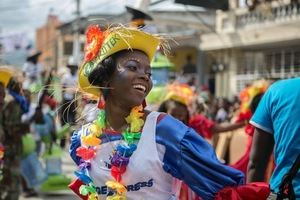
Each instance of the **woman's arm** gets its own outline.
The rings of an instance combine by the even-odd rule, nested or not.
[[[163,158],[163,167],[166,172],[177,178],[182,180],[194,191],[201,197],[208,200],[213,199],[216,193],[223,188],[227,186],[235,186],[244,183],[244,176],[241,172],[223,164],[217,159],[215,152],[211,145],[209,144],[191,128],[189,128],[177,120],[167,115],[158,124],[156,130],[156,142],[165,147],[165,152]]]

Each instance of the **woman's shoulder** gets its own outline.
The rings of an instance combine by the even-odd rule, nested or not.
[[[165,113],[160,113],[159,117],[157,119],[156,131],[156,135],[157,137],[168,138],[172,138],[180,141],[185,135],[188,131],[189,129],[190,128],[180,121]]]

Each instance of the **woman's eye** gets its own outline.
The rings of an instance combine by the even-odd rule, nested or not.
[[[148,72],[149,73],[146,73],[149,78],[153,77],[152,76],[152,73]]]
[[[137,66],[131,65],[129,65],[128,68],[132,71],[136,71],[137,70]]]

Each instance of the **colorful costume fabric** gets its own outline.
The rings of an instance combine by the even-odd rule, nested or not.
[[[264,95],[250,122],[252,125],[273,135],[275,144],[274,149],[274,157],[276,166],[270,181],[270,186],[273,191],[278,192],[281,181],[296,159],[296,157],[300,150],[300,125],[299,121],[300,117],[300,109],[299,105],[300,91],[299,86],[300,82],[300,78],[296,78],[294,79],[283,80],[272,84],[268,90]],[[300,198],[300,173],[299,171],[293,181],[293,185],[295,193],[297,199]]]
[[[211,139],[213,135],[212,128],[215,124],[215,122],[211,120],[210,120],[203,115],[202,114],[198,114],[190,118],[189,122],[189,126],[192,128],[203,137],[209,139]]]
[[[156,118],[161,114],[157,112],[151,112],[147,117],[137,149],[132,156],[122,179],[127,189],[127,199],[137,199],[141,197],[144,199],[172,199],[174,191],[172,191],[172,176],[182,180],[200,196],[204,199],[208,200],[213,199],[215,194],[225,186],[234,186],[242,184],[244,180],[243,174],[236,170],[220,163],[217,158],[212,147],[192,129],[168,115],[164,116],[158,123]],[[106,181],[112,179],[109,168],[108,161],[111,151],[115,144],[122,142],[122,136],[117,134],[106,134],[101,135],[102,142],[106,140],[102,145],[91,163],[90,170],[86,172],[93,180],[96,186],[97,193],[102,197],[110,194],[105,185]],[[80,131],[74,133],[71,140],[70,153],[72,158],[79,166],[80,162],[80,158],[76,156],[76,149],[81,146],[81,136],[89,132],[83,127]]]

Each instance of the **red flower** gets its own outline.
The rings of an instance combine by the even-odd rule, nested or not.
[[[78,147],[76,150],[76,155],[86,161],[87,160],[88,160],[94,157],[96,154],[95,150],[93,149],[86,148],[81,146],[82,147]]]
[[[95,58],[98,54],[101,48],[103,42],[105,38],[105,36],[104,31],[103,33],[98,25],[92,25],[90,26],[89,26],[87,31],[86,34],[86,38],[85,53],[85,62],[90,61]]]

